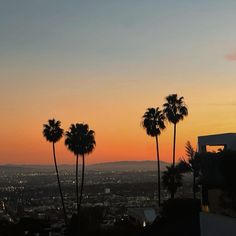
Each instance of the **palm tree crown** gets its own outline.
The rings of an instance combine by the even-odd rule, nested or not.
[[[49,121],[48,119],[48,124],[44,124],[43,127],[43,135],[47,141],[55,143],[61,139],[63,135],[64,131],[60,126],[61,126],[61,122],[59,120],[57,121],[54,119],[50,119]]]
[[[154,137],[159,135],[161,134],[161,130],[165,129],[165,123],[164,125],[165,117],[160,109],[159,111],[159,107],[155,108],[148,108],[144,115],[143,116],[142,125],[143,127],[146,131],[147,135]]]
[[[69,129],[66,133],[65,145],[67,146],[70,151],[71,151],[76,155],[80,155],[87,154],[91,153],[94,149],[96,144],[94,134],[96,133],[92,130],[89,130],[89,126],[87,124],[77,123],[76,124],[72,124]]]
[[[163,104],[164,109],[163,110],[169,122],[174,123],[172,124],[177,124],[179,121],[184,119],[184,117],[188,115],[188,110],[183,100],[185,98],[183,97],[178,98],[177,94],[172,94],[168,96],[167,95],[166,100],[167,102]]]

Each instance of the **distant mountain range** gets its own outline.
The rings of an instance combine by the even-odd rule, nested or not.
[[[86,168],[87,170],[96,171],[147,171],[153,171],[157,170],[157,162],[155,161],[121,161],[117,162],[109,162],[93,164],[87,165]],[[0,165],[0,171],[12,171],[16,172],[33,171],[43,171],[47,172],[54,171],[54,166],[52,165]],[[74,170],[74,165],[69,165],[65,164],[63,165],[59,165],[59,169],[62,170]],[[165,170],[166,166],[170,165],[169,163],[161,161],[160,165],[161,169],[161,171]]]
[[[121,161],[119,162],[112,162],[93,164],[88,166],[87,168],[92,170],[109,171],[113,170],[126,171],[152,171],[157,170],[157,162],[155,161]],[[160,167],[162,172],[169,164],[169,163],[164,162],[160,162]]]

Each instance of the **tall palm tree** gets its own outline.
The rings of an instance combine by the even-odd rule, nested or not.
[[[163,104],[163,111],[165,114],[165,115],[169,122],[174,124],[174,130],[173,149],[173,162],[172,164],[174,168],[175,166],[175,156],[176,138],[176,127],[178,122],[184,119],[184,117],[188,115],[188,110],[183,100],[184,98],[185,97],[180,97],[179,99],[177,94],[171,94],[166,97],[166,103]],[[174,186],[174,176],[172,182]],[[172,194],[172,199],[174,198],[174,194]]]
[[[62,206],[64,215],[65,224],[67,225],[67,218],[65,206],[61,186],[57,164],[56,154],[55,147],[55,143],[59,141],[62,138],[64,131],[61,127],[61,123],[59,120],[57,121],[54,119],[49,119],[47,124],[44,124],[43,127],[43,135],[47,141],[51,142],[52,144],[53,150],[53,154],[54,162],[56,173],[59,191],[61,199]]]
[[[159,207],[161,204],[161,186],[160,167],[160,161],[159,150],[158,137],[161,133],[161,131],[165,129],[165,125],[164,120],[165,122],[165,117],[162,112],[163,111],[159,110],[159,107],[155,108],[148,108],[144,114],[142,118],[142,125],[143,127],[146,131],[147,135],[152,136],[150,137],[155,137],[156,145],[157,164],[158,166],[158,201]]]
[[[69,131],[66,132],[66,135],[65,144],[69,150],[73,152],[76,156],[76,195],[77,211],[78,217],[80,212],[80,207],[82,199],[83,189],[84,183],[85,161],[85,156],[86,154],[90,154],[94,149],[96,144],[95,139],[95,134],[93,130],[89,130],[89,126],[87,124],[77,123],[75,124],[71,124]],[[79,196],[78,175],[78,157],[82,155],[82,176],[81,181],[80,198]]]
[[[163,111],[165,115],[169,122],[174,124],[174,131],[173,150],[173,166],[175,166],[175,155],[176,137],[176,126],[179,121],[183,120],[185,116],[189,115],[188,114],[188,110],[183,100],[184,98],[185,97],[180,97],[179,99],[177,94],[171,94],[166,97],[166,100],[167,102],[163,104]]]

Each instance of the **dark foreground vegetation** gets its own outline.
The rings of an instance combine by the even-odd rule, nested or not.
[[[141,225],[137,225],[134,219],[128,217],[118,221],[111,227],[102,226],[101,224],[103,216],[103,208],[99,207],[81,209],[80,219],[78,219],[76,215],[73,215],[68,227],[69,228],[64,230],[64,235],[72,236],[79,235],[94,235],[114,236],[118,235],[141,236],[163,235],[200,236],[199,218],[200,206],[200,201],[191,199],[175,199],[173,200],[169,200],[164,203],[162,207],[161,213],[152,224],[146,227],[142,227]],[[50,221],[28,218],[22,218],[16,225],[3,220],[0,223],[0,236],[25,235],[33,236],[38,235],[49,235],[50,227]],[[56,229],[54,229],[54,233],[56,233]],[[58,236],[62,234],[54,234]]]

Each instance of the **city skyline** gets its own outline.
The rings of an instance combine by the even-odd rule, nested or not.
[[[65,131],[71,123],[84,122],[95,131],[97,145],[95,151],[85,160],[89,163],[110,162],[128,160],[155,160],[155,140],[147,136],[141,125],[141,118],[147,107],[162,107],[166,96],[173,93],[183,96],[190,114],[177,127],[177,147],[176,159],[185,155],[184,146],[188,139],[196,148],[197,136],[209,134],[235,132],[236,102],[235,98],[236,50],[236,33],[234,29],[236,1],[180,1],[176,2],[168,1],[101,1],[97,2],[69,1],[37,1],[31,2],[23,1],[3,1],[0,11],[1,42],[0,47],[0,103],[1,109],[0,164],[52,164],[51,145],[45,141],[42,135],[42,125],[52,118],[59,119]],[[172,162],[173,126],[169,124],[160,137],[160,156],[163,161]],[[57,143],[58,163],[74,164],[75,157],[65,149],[64,139]]]

